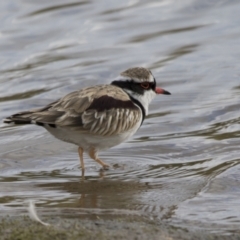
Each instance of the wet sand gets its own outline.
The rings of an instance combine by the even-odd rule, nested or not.
[[[44,226],[31,220],[26,216],[24,217],[7,217],[2,219],[0,226],[1,240],[26,240],[35,239],[33,240],[42,239],[46,240],[59,239],[66,239],[70,240],[81,239],[95,239],[102,240],[123,239],[160,240],[178,240],[182,239],[186,240],[195,239],[203,240],[212,239],[240,239],[240,234],[235,234],[224,236],[208,233],[205,231],[192,231],[188,229],[183,229],[170,226],[171,225],[157,223],[154,221],[138,218],[139,219],[123,218],[120,217],[115,219],[109,220],[97,219],[99,220],[73,219],[67,219],[51,217],[44,217],[44,221],[50,223],[51,227]]]

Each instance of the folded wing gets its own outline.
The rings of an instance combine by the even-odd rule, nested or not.
[[[4,122],[8,123],[23,124],[30,124],[32,123],[43,126],[48,125],[51,127],[60,127],[69,128],[76,131],[86,132],[99,135],[112,135],[127,131],[135,126],[137,122],[141,121],[141,110],[134,104],[126,93],[120,88],[110,85],[101,85],[99,86],[91,87],[70,93],[64,97],[50,104],[43,108],[17,113],[5,119]]]

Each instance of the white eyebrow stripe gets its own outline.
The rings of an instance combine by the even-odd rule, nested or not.
[[[123,76],[119,75],[118,77],[114,78],[114,81],[130,81],[132,80],[139,83],[144,82],[154,82],[154,78],[152,74],[151,74],[148,79],[143,78],[145,79],[140,78],[142,79],[137,78],[133,78],[125,76]]]

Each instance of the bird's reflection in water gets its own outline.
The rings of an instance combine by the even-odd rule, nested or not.
[[[115,180],[106,178],[108,172],[104,171],[99,171],[99,177],[91,180],[89,176],[83,175],[79,181],[79,179],[74,181],[66,182],[51,182],[44,184],[39,184],[38,187],[45,188],[49,191],[57,192],[62,191],[62,196],[60,200],[56,199],[49,200],[57,207],[78,208],[120,209],[127,209],[131,206],[138,204],[138,196],[140,190],[145,191],[149,187],[145,184],[139,183],[140,182]],[[66,197],[64,197],[64,193],[66,193]]]

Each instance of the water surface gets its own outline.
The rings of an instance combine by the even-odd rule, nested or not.
[[[239,199],[240,195],[239,179],[240,167],[240,123],[239,111],[240,105],[240,29],[240,5],[238,1],[223,0],[217,1],[178,0],[145,1],[133,0],[117,2],[113,1],[44,1],[12,0],[0,2],[0,51],[0,119],[16,112],[42,106],[76,89],[96,84],[108,83],[122,71],[132,66],[143,66],[151,69],[159,85],[171,92],[172,96],[157,96],[150,107],[150,113],[143,125],[131,140],[100,154],[101,158],[113,167],[116,163],[118,167],[101,174],[98,165],[86,156],[86,180],[82,181],[80,176],[79,161],[76,147],[53,138],[42,127],[0,125],[0,208],[2,214],[13,214],[26,213],[26,202],[30,199],[34,199],[43,213],[48,214],[91,217],[96,213],[104,215],[125,214],[144,215],[151,219],[166,221],[175,226],[201,228],[209,231],[226,233],[239,231],[240,219]]]

